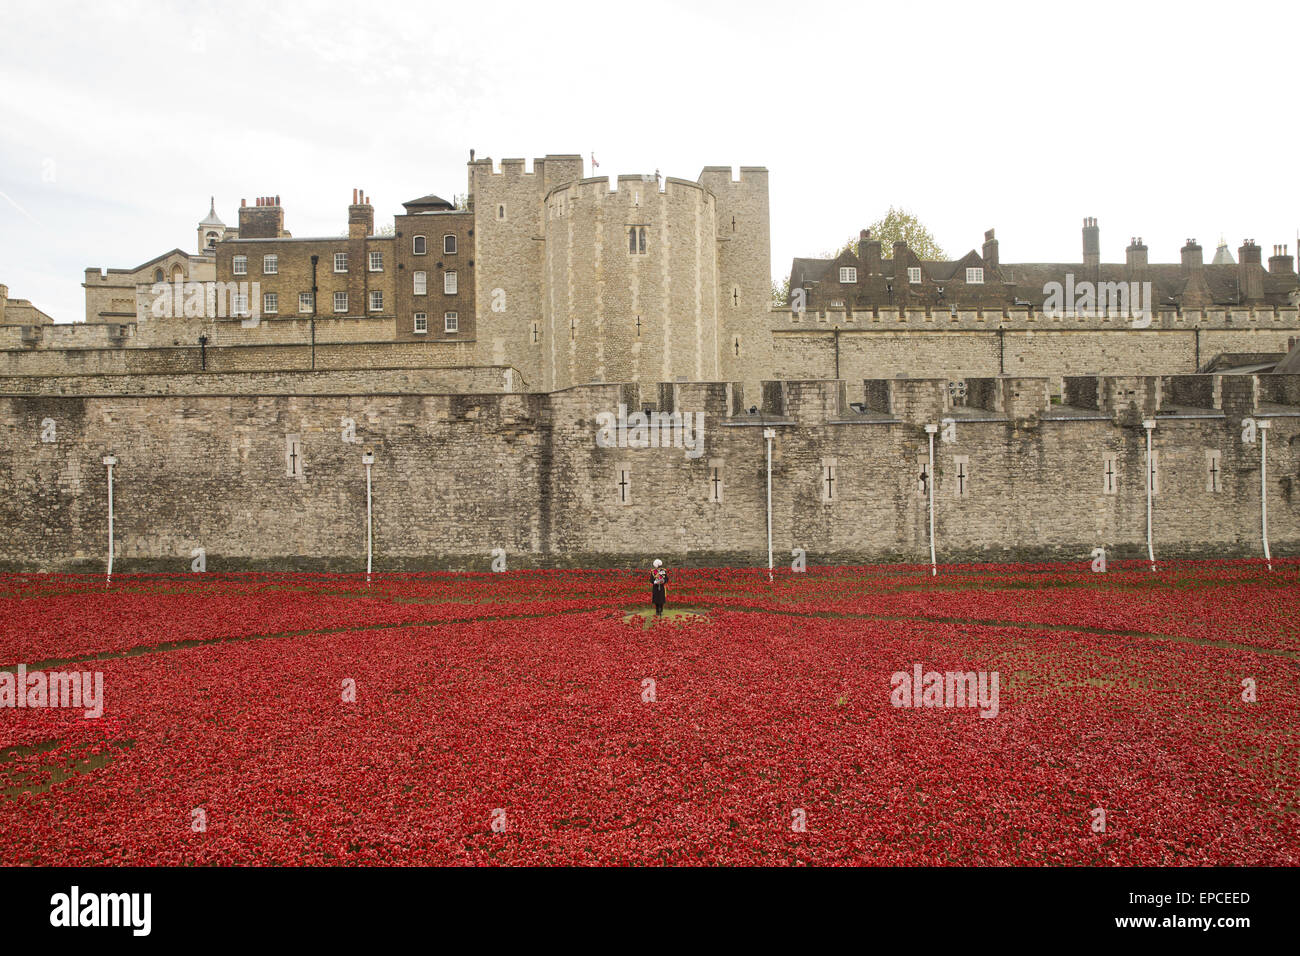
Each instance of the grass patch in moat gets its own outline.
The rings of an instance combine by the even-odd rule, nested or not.
[[[624,623],[630,623],[639,620],[643,628],[651,626],[657,620],[677,624],[686,623],[693,620],[703,620],[707,618],[710,608],[686,605],[675,606],[671,605],[666,606],[662,616],[656,617],[653,605],[643,607],[639,607],[626,613],[623,618]]]

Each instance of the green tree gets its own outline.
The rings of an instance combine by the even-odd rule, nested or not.
[[[947,255],[931,233],[916,216],[904,209],[891,206],[883,217],[870,225],[871,237],[880,241],[882,258],[892,258],[892,243],[899,240],[906,241],[911,251],[923,260],[946,260]],[[859,239],[851,238],[825,258],[835,258],[847,250],[855,250]]]
[[[781,308],[789,306],[790,278],[787,274],[780,282],[773,280],[771,286],[771,301],[774,306]]]

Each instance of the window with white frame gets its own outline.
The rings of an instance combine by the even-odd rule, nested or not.
[[[345,292],[335,292],[333,295],[333,302],[334,312],[339,313],[346,313],[348,310],[348,294]]]
[[[907,267],[907,277],[909,284],[920,284],[922,276],[921,276],[921,267]]]
[[[249,313],[249,296],[245,293],[236,293],[231,296],[232,310],[232,314],[236,316],[247,316]]]
[[[444,294],[453,295],[457,293],[457,273],[453,271],[444,272]]]
[[[428,330],[427,317],[427,313],[421,312],[414,313],[413,331],[418,334],[426,334]]]
[[[413,236],[412,247],[413,254],[418,255],[424,255],[427,251],[426,237],[422,235]]]
[[[369,305],[370,311],[383,311],[383,291],[374,290],[369,292]]]
[[[278,274],[278,255],[273,254],[263,256],[263,274],[268,275],[274,275]]]
[[[247,257],[242,255],[232,257],[232,273],[235,275],[247,275]]]
[[[458,332],[458,312],[451,311],[444,314],[444,331],[447,333],[454,333]]]
[[[425,295],[427,292],[427,273],[423,271],[417,271],[413,273],[413,294],[418,295]]]
[[[457,253],[457,237],[453,234],[444,235],[443,242],[443,249],[444,253],[449,255]]]
[[[839,270],[839,279],[840,283],[857,283],[857,271],[855,267],[841,267]]]
[[[348,270],[348,254],[345,252],[336,252],[333,256],[333,271],[336,273],[346,273]]]
[[[309,313],[313,311],[313,294],[308,292],[299,293],[299,313]]]
[[[983,284],[984,280],[984,271],[982,267],[966,268],[966,282],[969,284]]]
[[[274,314],[278,313],[278,293],[263,293],[263,312],[266,314]]]
[[[379,251],[371,251],[369,254],[369,272],[383,272],[383,254]]]

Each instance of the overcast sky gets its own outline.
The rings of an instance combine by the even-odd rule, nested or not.
[[[83,318],[82,272],[87,267],[133,267],[177,246],[190,251],[212,194],[221,218],[233,225],[240,197],[280,194],[289,230],[300,236],[340,234],[353,186],[367,190],[382,225],[409,199],[434,191],[448,198],[465,191],[468,150],[494,158],[595,152],[599,175],[655,171],[694,180],[704,165],[762,165],[771,171],[773,276],[787,274],[791,256],[823,254],[897,204],[916,212],[952,256],[980,246],[984,229],[996,226],[1003,261],[1079,261],[1082,218],[1099,218],[1103,261],[1121,261],[1130,236],[1144,236],[1153,261],[1176,261],[1185,238],[1198,237],[1210,257],[1221,233],[1235,251],[1243,238],[1295,247],[1299,216],[1296,183],[1300,65],[1296,3],[903,3],[583,3],[456,3],[103,2],[85,5],[0,1],[0,281],[61,321]]]

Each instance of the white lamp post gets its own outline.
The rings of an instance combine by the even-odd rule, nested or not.
[[[107,579],[111,579],[114,556],[114,516],[113,493],[113,467],[118,461],[113,455],[103,457],[102,462],[107,468],[107,489],[108,525]]]
[[[1156,570],[1153,547],[1153,489],[1152,452],[1152,434],[1157,422],[1153,419],[1145,419],[1142,423],[1146,433],[1146,533],[1149,559],[1152,572]]]
[[[1270,421],[1266,419],[1257,421],[1261,442],[1261,482],[1260,486],[1261,502],[1261,531],[1263,548],[1268,568],[1271,572],[1271,557],[1268,536],[1267,491],[1267,438]]]
[[[935,546],[935,515],[934,500],[935,466],[934,445],[935,435],[938,431],[938,424],[925,424],[925,430],[928,436],[929,450],[929,479],[927,483],[929,520],[929,536],[932,576],[937,575],[936,551]]]
[[[372,568],[372,500],[371,469],[375,459],[373,452],[368,451],[363,454],[362,461],[366,470],[367,518],[367,577],[369,582]]]

